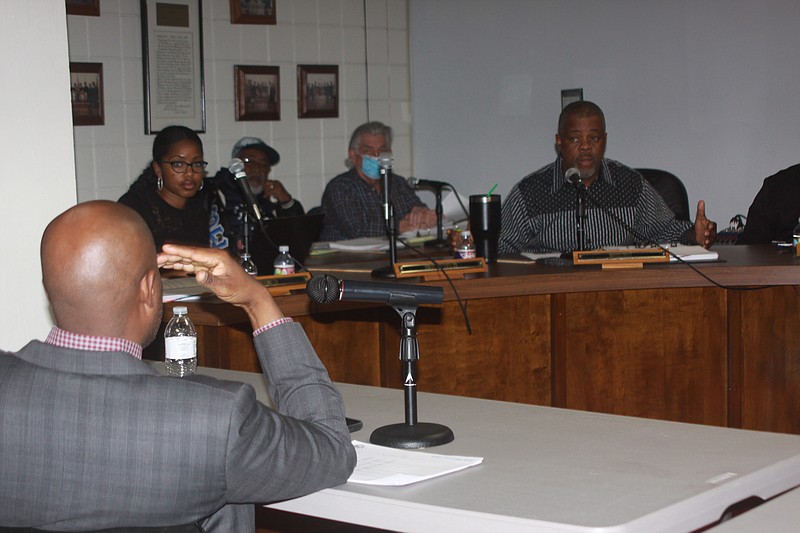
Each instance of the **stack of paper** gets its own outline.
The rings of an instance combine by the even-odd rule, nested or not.
[[[408,450],[397,449],[374,445],[354,440],[352,443],[356,450],[358,459],[357,466],[347,482],[372,485],[395,486],[405,485],[444,475],[482,463],[483,457],[474,457],[434,454]]]

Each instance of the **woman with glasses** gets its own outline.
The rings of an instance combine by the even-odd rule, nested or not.
[[[207,162],[203,160],[203,147],[201,139],[194,131],[183,126],[170,126],[163,129],[155,138],[152,150],[153,160],[119,201],[137,211],[145,221],[152,232],[157,250],[166,242],[226,248],[227,242],[219,225],[219,216],[212,216],[214,195],[204,190],[204,179]]]

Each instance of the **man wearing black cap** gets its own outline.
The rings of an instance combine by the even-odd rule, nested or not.
[[[232,157],[242,159],[248,182],[263,215],[268,218],[275,218],[287,216],[299,216],[304,214],[304,207],[289,194],[281,182],[269,179],[270,169],[280,161],[280,154],[258,137],[244,137],[235,144],[232,151]],[[229,233],[229,237],[240,243],[242,242],[242,223],[246,210],[242,196],[237,185],[226,168],[217,173],[215,180],[225,199],[224,213],[226,218],[224,226]]]

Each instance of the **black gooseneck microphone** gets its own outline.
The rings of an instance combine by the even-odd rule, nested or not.
[[[348,301],[379,302],[394,306],[399,305],[438,304],[443,303],[443,291],[442,287],[421,286],[406,284],[360,281],[341,280],[328,274],[322,274],[311,278],[307,283],[307,294],[310,299],[318,303],[331,303],[337,301]]]
[[[415,189],[420,188],[431,188],[433,189],[450,188],[452,189],[452,185],[446,182],[416,178],[417,177],[410,177],[406,179],[409,186]]]
[[[397,250],[396,243],[397,231],[393,206],[391,202],[391,190],[393,154],[387,151],[379,154],[378,160],[380,172],[380,178],[383,190],[383,204],[385,228],[386,233],[389,243],[389,265],[373,269],[371,276],[381,278],[396,278],[394,267],[397,261]]]
[[[233,158],[228,164],[227,169],[233,176],[242,194],[250,212],[261,225],[262,220],[262,216],[256,200],[254,196],[247,180],[247,176],[244,170],[244,162],[238,158]]]
[[[585,234],[585,227],[586,211],[585,202],[586,188],[583,183],[583,179],[578,168],[572,167],[565,172],[565,179],[575,186],[577,194],[576,210],[575,214],[576,220],[576,234],[577,250],[582,251],[586,249]]]
[[[575,184],[582,183],[582,178],[578,169],[574,167],[567,169],[565,175],[565,179],[569,182]]]

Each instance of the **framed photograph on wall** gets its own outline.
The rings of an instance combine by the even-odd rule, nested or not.
[[[277,0],[230,0],[231,23],[238,24],[257,24],[276,25],[276,9],[275,5]]]
[[[561,90],[561,109],[563,109],[569,104],[574,102],[583,100],[583,90],[584,89],[580,88],[573,89]]]
[[[235,90],[236,98],[235,104],[237,121],[263,121],[280,120],[280,84],[279,67],[261,66],[234,65]]]
[[[100,11],[99,0],[66,0],[66,13],[69,15],[100,16]]]
[[[182,125],[199,132],[205,132],[206,127],[201,0],[140,0],[142,26],[145,129],[145,134],[155,134],[168,125]]]
[[[298,65],[297,69],[298,103],[298,118],[326,118],[339,116],[339,91],[338,66],[320,65]]]
[[[70,85],[73,125],[77,126],[92,125],[104,125],[103,67],[102,63],[88,63],[70,62]]]

